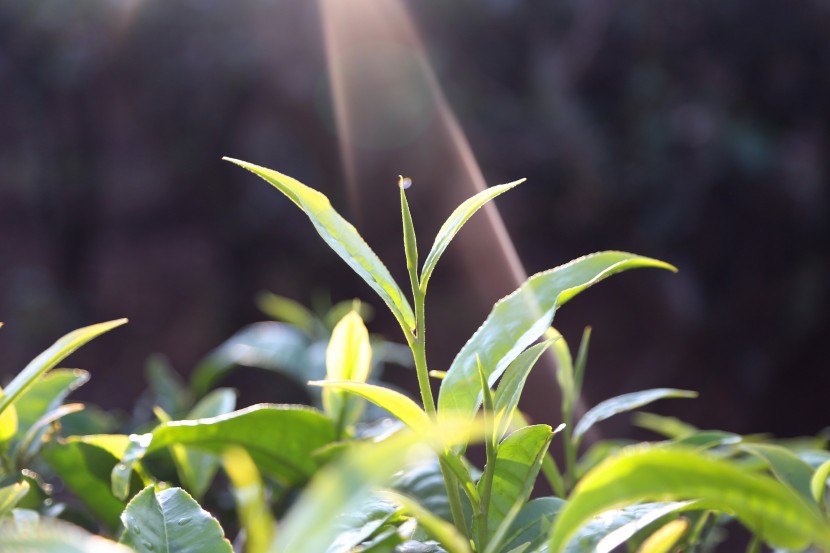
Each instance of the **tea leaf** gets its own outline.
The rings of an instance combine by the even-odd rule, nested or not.
[[[588,411],[580,420],[575,427],[573,435],[574,439],[578,440],[596,423],[607,419],[617,414],[636,409],[660,399],[671,398],[693,398],[698,396],[697,392],[665,388],[658,388],[625,394],[603,401]]]
[[[574,553],[588,548],[595,549],[595,553],[611,553],[642,530],[671,514],[687,510],[704,508],[701,501],[683,501],[664,503],[647,503],[626,507],[605,513],[595,518],[581,529],[565,550],[570,553],[573,548]]]
[[[527,179],[521,179],[510,183],[494,186],[480,192],[465,201],[454,210],[439,230],[432,247],[425,261],[420,280],[421,291],[426,292],[428,282],[440,257],[446,249],[451,241],[471,216],[488,202],[499,195],[524,182]]]
[[[19,423],[17,412],[14,405],[10,405],[4,412],[0,413],[0,450],[5,450],[8,444],[18,431]],[[0,402],[6,397],[1,386],[0,389]]]
[[[337,323],[334,329],[326,351],[327,380],[342,381],[365,382],[370,373],[372,354],[368,332],[359,314],[355,311],[351,311]],[[343,428],[356,422],[364,405],[361,400],[347,394],[341,390],[329,387],[323,389],[323,406],[329,417],[337,423],[338,435]]]
[[[78,388],[89,380],[89,372],[77,369],[56,369],[49,372],[39,379],[30,387],[24,391],[15,403],[18,419],[18,430],[10,454],[14,458],[28,453],[19,450],[21,441],[32,426],[46,414],[54,410],[62,404],[67,395]],[[42,430],[33,439],[33,443],[39,443],[43,434]]]
[[[265,488],[256,466],[243,448],[231,447],[222,456],[224,469],[232,485],[232,491],[236,504],[240,526],[245,531],[245,553],[258,553],[266,551],[274,536],[276,525],[267,500]]]
[[[830,476],[830,459],[819,466],[811,478],[810,486],[812,495],[816,502],[823,506],[824,504],[827,481]]]
[[[257,305],[261,311],[271,318],[278,321],[282,321],[298,328],[299,328],[307,334],[310,334],[317,330],[318,324],[317,319],[313,313],[302,304],[292,299],[268,292],[263,292],[257,296]]]
[[[428,416],[421,407],[408,397],[394,390],[381,386],[358,382],[325,380],[309,382],[309,385],[345,390],[362,397],[388,411],[417,433],[426,433],[432,428],[432,424]]]
[[[685,534],[689,527],[689,520],[681,518],[668,523],[646,539],[639,548],[637,553],[669,553],[670,551]]]
[[[415,327],[415,319],[412,309],[403,293],[385,266],[358,233],[354,227],[334,210],[326,196],[292,178],[273,170],[235,159],[225,157],[224,159],[245,168],[264,179],[292,200],[309,218],[322,238],[347,264],[373,288],[389,307],[406,334]]]
[[[100,536],[94,535],[79,527],[57,519],[43,517],[37,522],[30,522],[20,523],[8,521],[0,524],[0,551],[34,553],[136,553],[131,549]]]
[[[114,496],[110,482],[110,474],[129,445],[129,437],[122,435],[98,435],[95,436],[71,437],[62,442],[50,443],[43,450],[41,455],[47,463],[63,481],[67,488],[77,496],[97,518],[104,522],[111,531],[119,526],[119,517],[125,506],[125,502]],[[128,489],[130,483],[127,479],[124,487]]]
[[[147,454],[175,444],[190,446],[214,453],[222,453],[227,447],[235,445],[245,448],[261,472],[276,479],[287,486],[297,486],[306,482],[319,468],[319,463],[311,453],[334,440],[334,428],[332,422],[320,412],[309,408],[294,406],[260,404],[225,415],[191,421],[175,421],[162,424],[148,434],[131,436],[132,443],[119,464],[112,472],[112,491],[119,497],[127,497],[128,490],[127,483],[134,466]]]
[[[170,446],[172,455],[182,482],[198,501],[204,496],[218,469],[219,460],[216,454],[203,452],[197,449],[185,447],[179,444],[175,444]],[[187,415],[184,420],[195,420],[227,414],[234,410],[236,403],[236,391],[228,388],[219,388],[210,393],[197,403]]]
[[[359,444],[347,451],[338,461],[323,468],[313,479],[284,519],[274,545],[270,550],[277,553],[311,552],[326,551],[335,538],[337,530],[334,521],[343,515],[354,511],[367,501],[373,486],[384,483],[407,463],[420,464],[433,457],[431,449],[465,442],[470,439],[471,433],[480,438],[481,430],[471,423],[461,423],[454,420],[439,425],[431,435],[421,436],[405,433],[399,433],[381,442]]]
[[[8,514],[19,502],[29,492],[30,486],[28,482],[24,480],[21,482],[0,488],[0,518]]]
[[[501,551],[514,551],[521,546],[525,546],[527,551],[536,551],[546,540],[553,521],[566,502],[562,499],[551,497],[544,497],[531,500],[523,506],[514,520],[505,536],[505,546]]]
[[[489,506],[487,515],[489,534],[492,538],[497,528],[504,520],[509,510],[518,502],[525,503],[531,492],[553,434],[551,427],[547,425],[535,425],[522,428],[509,435],[498,447]]]
[[[655,267],[674,270],[672,266],[660,261],[623,252],[602,252],[579,258],[565,265],[532,276],[516,291],[497,302],[487,319],[464,346],[454,360],[441,385],[438,402],[439,412],[448,413],[454,411],[471,416],[476,412],[480,401],[478,379],[475,355],[479,355],[485,368],[492,371],[488,376],[491,386],[515,358],[541,336],[550,326],[556,310],[583,290],[612,275],[625,270],[642,267]]]
[[[28,364],[11,382],[5,389],[5,394],[0,400],[0,415],[11,405],[44,374],[54,367],[66,357],[77,349],[98,336],[110,330],[126,323],[128,319],[120,319],[78,329],[62,337]]]
[[[745,444],[740,448],[765,461],[776,478],[783,483],[788,485],[802,495],[807,501],[811,501],[813,497],[811,490],[811,479],[813,475],[813,471],[811,467],[794,453],[780,446],[769,444]]]
[[[469,543],[465,537],[458,531],[454,525],[438,517],[411,498],[395,492],[387,490],[380,494],[386,499],[402,507],[403,512],[408,514],[417,520],[422,529],[444,547],[447,553],[472,553]]]
[[[322,374],[309,373],[310,365],[307,359],[308,339],[297,329],[285,323],[270,322],[254,323],[243,328],[205,357],[194,370],[190,380],[190,388],[196,397],[202,396],[229,371],[238,365],[266,369],[284,374],[301,383],[311,378],[320,378]]]
[[[188,553],[234,553],[231,545],[224,537],[224,533],[218,522],[181,488],[169,488],[156,492],[151,484],[136,495],[129,503],[121,516],[124,529],[120,542],[132,548],[138,553],[156,553],[165,552]]]
[[[555,521],[550,542],[550,553],[559,553],[583,523],[601,512],[645,500],[669,500],[702,499],[712,508],[732,513],[747,526],[774,546],[799,550],[813,542],[825,548],[830,544],[830,526],[815,506],[808,505],[795,492],[773,479],[764,475],[748,472],[732,463],[700,452],[664,447],[631,447],[606,460],[583,477],[576,487],[568,503]]]
[[[497,439],[501,439],[509,426],[518,403],[525,383],[530,371],[543,353],[551,344],[553,340],[548,341],[532,346],[518,356],[507,368],[496,390],[494,400],[495,431]]]

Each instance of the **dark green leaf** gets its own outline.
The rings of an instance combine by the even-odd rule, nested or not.
[[[225,415],[193,421],[177,421],[161,424],[152,433],[131,437],[132,443],[118,467],[113,471],[112,478],[113,491],[120,497],[126,497],[127,491],[126,482],[135,464],[147,454],[175,444],[196,447],[215,453],[221,453],[229,446],[240,446],[247,450],[261,472],[291,486],[301,485],[319,468],[319,464],[311,453],[334,440],[334,428],[332,422],[319,411],[303,407],[260,404]]]
[[[324,377],[322,370],[317,374],[308,371],[314,367],[307,361],[306,353],[309,346],[308,338],[295,328],[285,323],[264,322],[250,325],[242,329],[206,356],[194,370],[190,383],[191,390],[198,397],[203,395],[227,373],[236,366],[254,367],[278,372],[304,384],[307,380]]]
[[[506,535],[504,551],[512,551],[527,543],[527,551],[534,551],[546,540],[554,519],[566,502],[562,499],[551,497],[542,497],[530,501],[523,506],[511,525]]]
[[[129,546],[139,553],[234,553],[231,545],[224,537],[224,533],[218,522],[181,488],[170,488],[158,491],[151,485],[140,492],[128,504],[121,517],[124,527],[121,543]]]
[[[633,410],[660,399],[671,398],[696,398],[698,392],[666,388],[659,388],[625,394],[603,401],[588,411],[580,420],[575,427],[573,434],[574,439],[578,440],[596,423],[607,419],[617,414]]]
[[[813,497],[811,490],[810,483],[813,473],[812,468],[794,453],[782,447],[769,444],[745,444],[740,448],[765,461],[777,479],[791,487],[802,495],[806,500],[811,501]]]
[[[554,340],[549,340],[542,343],[532,346],[518,356],[507,368],[496,390],[494,400],[494,407],[496,431],[496,437],[500,440],[509,427],[514,412],[518,404],[524,386],[529,373],[539,358]]]

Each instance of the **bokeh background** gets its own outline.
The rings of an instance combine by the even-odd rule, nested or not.
[[[323,191],[377,251],[403,286],[406,282],[395,181],[400,172],[415,180],[409,196],[424,255],[444,217],[481,182],[491,185],[527,176],[528,182],[496,201],[515,253],[511,253],[493,213],[479,214],[449,250],[431,281],[428,309],[431,368],[445,368],[497,299],[516,288],[517,272],[531,274],[592,251],[617,248],[664,259],[679,267],[679,275],[647,270],[615,277],[577,298],[557,315],[557,326],[574,345],[586,324],[594,329],[585,396],[589,405],[614,394],[665,385],[699,390],[702,397],[654,408],[702,427],[793,436],[817,432],[827,425],[828,367],[826,345],[830,336],[830,249],[828,245],[828,109],[830,105],[830,3],[825,1],[609,0],[322,0],[85,0],[74,2],[7,0],[0,4],[0,321],[0,380],[5,382],[58,336],[76,327],[123,316],[132,322],[74,354],[70,364],[91,370],[93,378],[76,396],[109,407],[129,408],[144,385],[144,362],[153,353],[162,352],[185,375],[206,352],[246,324],[263,318],[253,298],[265,289],[308,303],[313,295],[367,300],[377,308],[369,330],[400,341],[394,322],[368,288],[324,245],[294,205],[257,178],[219,159],[225,154],[275,168]],[[550,366],[540,368],[526,405],[535,419],[557,420]],[[244,402],[282,399],[281,390],[249,378],[240,380]],[[626,419],[603,425],[606,435],[631,435]],[[414,388],[414,374],[390,368],[390,378]]]

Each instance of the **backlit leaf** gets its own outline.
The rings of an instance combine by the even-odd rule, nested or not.
[[[333,331],[326,353],[327,380],[365,382],[370,374],[372,355],[368,332],[359,314],[355,311],[351,311],[338,322]],[[361,399],[354,397],[339,389],[328,387],[323,389],[323,405],[326,412],[337,424],[339,430],[356,422],[364,405]]]
[[[37,523],[17,523],[10,521],[0,524],[0,551],[33,553],[135,553],[130,548],[116,543],[100,536],[94,535],[79,527],[57,519],[41,517]]]
[[[322,238],[348,265],[372,287],[390,308],[404,331],[408,332],[415,327],[415,318],[408,301],[386,267],[358,233],[354,227],[334,210],[326,196],[292,178],[273,170],[242,161],[226,157],[224,159],[249,170],[271,184],[295,203],[309,218]]]
[[[812,500],[813,496],[811,492],[811,479],[813,475],[812,468],[791,451],[780,446],[769,444],[745,444],[740,448],[767,462],[771,471],[777,479],[786,484],[798,492],[808,501]]]
[[[660,261],[623,252],[602,252],[576,259],[567,264],[532,276],[519,289],[497,302],[488,317],[456,356],[441,385],[438,403],[439,413],[459,412],[473,417],[479,405],[479,388],[476,364],[476,355],[480,356],[483,366],[491,372],[487,376],[492,386],[513,360],[523,351],[545,333],[551,324],[556,310],[583,290],[618,272],[639,267],[655,267],[674,270],[672,266]]]
[[[0,488],[0,517],[6,516],[29,491],[30,487],[28,482],[24,480],[24,481]]]
[[[76,330],[62,337],[28,364],[11,382],[5,389],[5,394],[0,400],[0,415],[12,404],[44,374],[77,349],[101,334],[126,323],[126,319],[112,321],[93,325]]]
[[[553,340],[548,341],[532,346],[518,356],[507,368],[496,390],[494,398],[494,413],[497,439],[501,439],[509,426],[515,410],[518,404],[521,394],[530,371],[543,353],[549,347]]]
[[[451,241],[471,216],[489,201],[525,181],[525,178],[509,183],[490,187],[478,193],[465,201],[454,210],[439,230],[432,247],[425,261],[420,280],[421,291],[426,291],[428,282],[440,257],[446,249]]]
[[[794,491],[766,475],[749,472],[730,462],[701,452],[665,447],[631,447],[604,461],[581,479],[566,506],[560,513],[554,525],[550,545],[551,553],[559,553],[583,524],[599,513],[645,500],[671,501],[702,498],[711,508],[731,513],[772,545],[799,550],[813,542],[826,549],[830,544],[830,525],[816,507],[808,504]]]
[[[366,383],[347,381],[326,381],[309,382],[310,385],[320,386],[344,390],[364,398],[387,410],[405,424],[418,433],[426,433],[431,427],[431,422],[428,416],[420,406],[405,395],[386,387]]]

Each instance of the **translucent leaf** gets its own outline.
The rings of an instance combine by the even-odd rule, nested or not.
[[[10,405],[7,409],[0,414],[0,450],[3,450],[7,448],[8,444],[18,431],[18,418],[17,411],[14,405]],[[0,401],[4,400],[5,396],[2,388],[0,388]]]
[[[364,398],[389,412],[415,431],[423,434],[431,429],[431,422],[428,416],[421,407],[412,400],[401,393],[385,387],[365,383],[346,381],[325,381],[308,382],[311,385],[344,390]]]
[[[77,349],[101,334],[126,323],[126,319],[112,321],[101,323],[76,330],[62,337],[28,364],[11,382],[5,389],[5,394],[0,400],[0,415],[12,404],[44,374]]]
[[[638,553],[669,553],[672,549],[683,536],[689,528],[689,520],[680,518],[670,522],[665,525],[645,540],[638,550]]]
[[[309,218],[322,238],[348,265],[372,287],[389,307],[406,333],[415,327],[415,319],[412,309],[403,293],[385,266],[358,233],[355,228],[332,208],[326,196],[292,178],[275,171],[242,161],[225,157],[224,159],[249,170],[271,184],[292,200]]]
[[[222,457],[224,469],[231,483],[240,525],[245,535],[245,553],[258,553],[266,551],[273,538],[276,527],[276,523],[271,512],[267,499],[266,491],[258,470],[248,454],[242,448],[232,447],[225,452]]]
[[[432,247],[425,261],[420,280],[421,291],[426,291],[428,282],[440,257],[446,249],[451,241],[471,216],[489,201],[527,180],[522,179],[509,183],[491,187],[480,192],[465,201],[454,210],[439,230]]]
[[[578,440],[596,423],[607,419],[617,414],[633,410],[661,399],[670,398],[693,398],[698,396],[697,392],[666,388],[659,388],[625,394],[601,402],[587,412],[576,425],[573,434],[574,439]]]
[[[121,516],[124,527],[120,542],[132,548],[138,553],[234,553],[231,545],[224,537],[224,533],[218,522],[181,488],[170,488],[158,491],[151,485],[140,492],[131,500]]]
[[[491,371],[487,376],[492,386],[513,360],[523,351],[545,333],[551,324],[556,310],[583,290],[611,275],[625,270],[642,267],[675,268],[663,262],[623,252],[602,252],[579,258],[565,265],[532,276],[515,292],[498,301],[488,317],[456,356],[441,385],[438,403],[440,413],[458,412],[473,416],[479,405],[480,388],[476,365],[476,355],[480,356],[483,366]]]
[[[813,542],[826,549],[830,544],[830,526],[816,507],[806,503],[796,492],[767,476],[750,472],[728,461],[695,451],[662,447],[632,447],[604,461],[580,480],[566,506],[560,513],[554,525],[550,545],[550,553],[559,553],[585,522],[601,512],[645,500],[672,500],[703,499],[711,508],[731,513],[772,545],[799,550]]]
[[[827,481],[830,476],[830,459],[818,467],[813,475],[812,474],[810,485],[812,495],[815,501],[822,505],[824,505]]]
[[[355,311],[351,311],[338,322],[333,331],[326,351],[327,380],[365,382],[370,374],[372,355],[368,332],[359,314]],[[339,389],[329,387],[323,389],[323,405],[326,412],[337,424],[338,430],[351,425],[359,418],[363,405],[362,400],[350,395]]]

